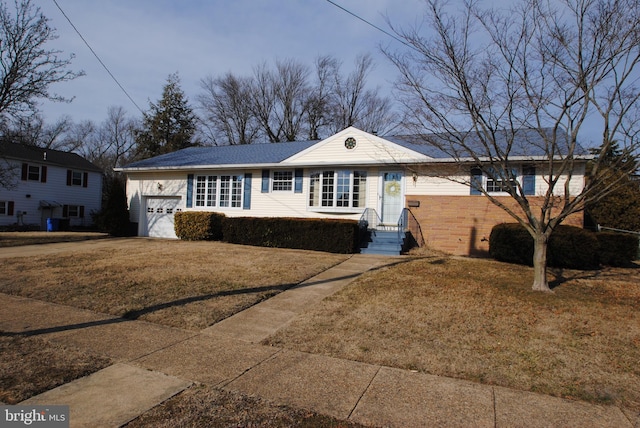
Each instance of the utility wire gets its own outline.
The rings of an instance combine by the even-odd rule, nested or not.
[[[367,20],[352,12],[340,5],[331,0],[326,0],[327,2],[349,14],[368,25],[388,36],[399,42],[404,45],[412,49],[416,49],[416,48],[400,38],[389,32],[381,28]]]
[[[58,3],[57,0],[53,0],[54,3],[66,19],[91,52],[113,80],[127,97],[136,108],[144,115],[144,112],[137,104],[125,89],[120,83],[86,40],[79,31]]]

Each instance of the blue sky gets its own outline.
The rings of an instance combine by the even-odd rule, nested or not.
[[[209,75],[219,76],[229,71],[238,75],[250,75],[253,67],[265,61],[271,64],[278,58],[292,58],[310,66],[318,55],[332,55],[343,61],[343,72],[348,73],[357,54],[371,53],[377,66],[369,78],[369,83],[389,93],[397,72],[378,50],[381,44],[400,48],[398,42],[323,0],[56,0],[62,9],[141,109],[148,110],[149,102],[158,100],[169,73],[178,72],[185,92],[194,108],[196,95],[200,92],[199,80]],[[53,122],[63,115],[69,115],[74,122],[92,120],[98,123],[105,120],[109,106],[123,106],[131,115],[140,116],[139,111],[113,81],[77,34],[52,0],[35,2],[56,30],[58,37],[50,46],[75,55],[72,68],[87,73],[84,77],[52,87],[53,92],[76,99],[70,104],[48,103],[42,105],[47,122]],[[419,20],[424,6],[422,0],[334,0],[338,4],[387,30],[384,16],[388,16],[396,24],[410,26]]]

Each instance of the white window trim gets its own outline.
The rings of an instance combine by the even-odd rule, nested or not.
[[[244,182],[245,178],[244,174],[224,173],[213,173],[209,174],[199,174],[194,176],[193,201],[193,208],[215,208],[221,210],[242,210],[244,198]],[[209,177],[215,177],[215,194],[213,199],[214,203],[208,206]],[[199,205],[198,195],[198,179],[203,177],[205,182],[203,198],[204,205]],[[222,205],[223,200],[221,199],[223,192],[222,183],[223,185],[223,177],[229,177],[229,183],[228,193],[227,197],[224,201],[228,205]],[[234,181],[234,177],[239,179]],[[236,206],[232,205],[236,202]]]
[[[326,169],[311,171],[309,175],[309,183],[307,187],[308,191],[307,204],[307,210],[311,212],[353,214],[362,213],[366,208],[366,196],[365,199],[365,206],[359,207],[353,207],[354,187],[355,183],[354,176],[356,172],[364,173],[364,177],[368,177],[368,172],[364,170],[352,169],[338,169]],[[336,206],[337,201],[338,171],[349,171],[349,207],[340,207]],[[332,171],[334,175],[333,186],[333,206],[322,206],[322,189],[324,177],[324,171]],[[311,183],[313,179],[312,177],[318,173],[320,176],[318,190],[319,196],[318,200],[320,205],[317,206],[311,205]],[[366,184],[365,186],[365,193],[366,191]]]
[[[271,192],[284,193],[294,193],[295,187],[295,174],[293,170],[272,170],[270,178],[270,183],[269,187]],[[276,180],[275,177],[276,173],[289,173],[291,176],[289,180],[278,180],[278,182],[289,183],[290,189],[275,189]]]

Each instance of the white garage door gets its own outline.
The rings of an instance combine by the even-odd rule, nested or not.
[[[174,228],[174,216],[180,202],[180,198],[147,198],[146,218],[147,236],[151,237],[170,238],[177,238]]]

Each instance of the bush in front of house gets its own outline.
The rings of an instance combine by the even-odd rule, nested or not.
[[[187,212],[176,212],[174,218],[174,224],[176,235],[180,239],[193,241],[200,240],[222,240],[222,224],[223,220],[226,216],[223,214],[212,212],[203,212],[189,211]]]
[[[302,249],[347,254],[356,252],[359,247],[359,231],[358,222],[351,220],[327,219],[279,218],[239,217],[226,217],[223,223],[223,236],[224,241],[237,244],[284,248]]]
[[[638,257],[639,238],[635,235],[612,232],[600,232],[596,234],[600,248],[600,261],[603,265],[614,266],[627,266]]]
[[[547,251],[547,259],[548,265],[554,267],[578,269],[589,269],[596,268],[599,264],[599,243],[594,233],[577,227],[560,225],[554,231],[549,240]],[[527,265],[531,266],[533,261],[534,245],[533,239],[523,226],[516,223],[497,224],[492,230],[489,241],[489,253],[492,258],[501,261]]]

